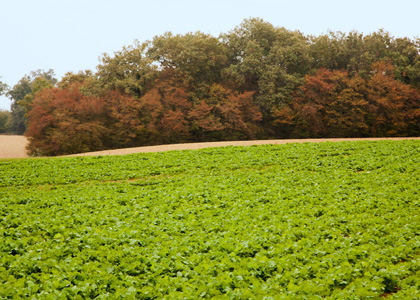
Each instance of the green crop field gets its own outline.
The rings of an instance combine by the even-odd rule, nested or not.
[[[420,299],[420,141],[400,141],[319,143],[234,147],[114,156],[11,160],[0,160],[0,299],[340,299]]]

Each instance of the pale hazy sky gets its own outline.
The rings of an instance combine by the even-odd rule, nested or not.
[[[26,74],[38,69],[54,69],[59,80],[68,71],[76,72],[87,69],[95,71],[99,62],[98,58],[104,53],[111,54],[126,45],[132,45],[134,40],[145,41],[165,32],[182,33],[200,31],[217,36],[233,29],[246,18],[259,17],[275,26],[284,27],[290,30],[299,30],[305,34],[319,35],[330,30],[348,32],[354,30],[368,34],[382,28],[395,37],[408,37],[413,39],[420,36],[420,0],[354,0],[350,1],[328,0],[278,0],[152,0],[147,1],[121,0],[0,0],[0,80],[12,87]],[[0,96],[0,109],[9,109],[11,100]]]

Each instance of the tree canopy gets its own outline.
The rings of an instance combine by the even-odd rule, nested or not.
[[[11,112],[9,120],[9,130],[14,133],[18,134],[22,134],[26,131],[27,123],[27,117],[26,113],[31,109],[31,105],[35,94],[46,87],[53,86],[57,81],[54,76],[55,76],[54,71],[50,69],[49,71],[40,70],[34,71],[20,79],[18,83],[8,90],[6,94],[11,100]]]
[[[7,84],[6,84],[1,81],[0,82],[0,96],[4,94],[6,92],[8,88]],[[0,77],[1,79],[1,75]]]
[[[38,71],[22,78],[7,94],[13,103],[9,123],[15,132],[26,134],[30,141],[31,154],[54,155],[123,147],[183,142],[271,138],[395,136],[419,135],[420,131],[420,39],[395,38],[383,30],[365,35],[356,31],[347,33],[331,32],[318,36],[310,36],[273,25],[261,19],[252,18],[245,20],[232,30],[217,37],[201,32],[182,34],[165,33],[145,42],[136,41],[133,45],[124,47],[112,55],[104,54],[95,73],[89,70],[75,74],[69,72],[57,83],[53,71]]]

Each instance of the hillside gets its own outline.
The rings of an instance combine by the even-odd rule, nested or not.
[[[420,297],[420,224],[418,196],[420,192],[420,140],[400,141],[370,141],[249,146],[125,155],[0,161],[0,238],[0,298],[31,298],[44,299],[77,298],[90,299],[113,298],[142,299],[369,299],[415,299]]]

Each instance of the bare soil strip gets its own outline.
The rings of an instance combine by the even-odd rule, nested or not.
[[[239,141],[214,142],[198,143],[190,143],[165,145],[149,146],[111,150],[93,152],[70,155],[65,157],[78,156],[88,156],[111,155],[121,155],[144,152],[158,152],[176,150],[190,150],[214,147],[239,146],[245,146],[269,144],[305,143],[324,142],[357,141],[393,140],[416,139],[420,139],[420,137],[405,137],[401,138],[345,138],[323,139],[299,139],[277,140],[261,140]],[[22,158],[29,157],[26,151],[27,140],[25,136],[11,135],[0,135],[0,158]]]
[[[26,152],[26,146],[28,142],[26,138],[26,137],[19,135],[0,135],[0,158],[22,158],[29,157],[27,153]]]
[[[402,138],[346,138],[324,139],[299,139],[277,140],[261,140],[239,141],[214,142],[198,143],[173,144],[167,145],[149,146],[102,151],[93,152],[70,155],[68,156],[87,156],[110,155],[121,155],[144,152],[158,152],[176,150],[191,150],[198,149],[215,147],[238,146],[245,146],[269,144],[277,144],[319,142],[329,142],[352,141],[364,141],[387,140],[420,139],[420,137],[406,137]]]

